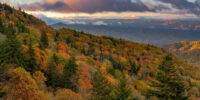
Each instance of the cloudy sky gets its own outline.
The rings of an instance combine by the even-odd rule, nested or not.
[[[49,18],[65,19],[86,18],[86,19],[93,18],[138,18],[142,17],[149,18],[174,19],[172,18],[199,18],[200,14],[200,0],[0,0],[2,2],[6,2],[16,7],[20,7],[22,8],[27,12],[36,16],[51,17]]]

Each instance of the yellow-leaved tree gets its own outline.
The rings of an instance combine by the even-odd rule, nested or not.
[[[56,91],[56,93],[55,100],[84,100],[80,95],[74,92],[69,89],[60,89]]]
[[[29,72],[28,72],[24,69],[20,67],[17,67],[19,68],[9,70],[8,74],[10,78],[10,79],[7,80],[9,81],[6,81],[5,85],[3,89],[3,90],[5,93],[4,97],[3,98],[3,99],[8,100],[47,100],[46,96],[45,96],[44,92],[39,89],[36,82],[32,77]]]
[[[36,71],[33,75],[33,77],[35,80],[39,88],[39,89],[44,90],[46,90],[46,86],[45,82],[47,81],[46,77],[43,75],[45,74],[40,71]]]

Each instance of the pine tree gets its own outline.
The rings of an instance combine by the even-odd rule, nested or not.
[[[105,78],[105,74],[104,73],[99,70],[101,69],[97,69],[97,70],[94,74],[92,80],[92,82],[91,82],[93,86],[92,90],[92,94],[93,94],[95,100],[110,100],[112,99],[111,95],[112,89],[112,87],[108,80]]]
[[[61,82],[60,81],[58,75],[56,73],[56,67],[58,64],[58,57],[54,54],[52,57],[51,61],[47,74],[47,85],[53,87],[54,88],[59,87]]]
[[[71,57],[67,63],[65,64],[64,71],[64,77],[63,78],[64,86],[62,87],[71,89],[75,91],[76,89],[76,87],[71,81],[72,76],[77,74],[78,69],[78,65],[76,63],[75,57]]]
[[[29,48],[28,53],[30,58],[28,60],[28,67],[27,71],[31,72],[32,74],[36,69],[36,65],[37,65],[35,57],[35,52],[32,45],[32,40],[30,40],[30,42],[28,46],[29,46]]]
[[[188,98],[187,91],[186,93],[187,88],[184,84],[184,80],[180,73],[177,69],[173,61],[173,58],[169,56],[166,56],[164,59],[164,60],[160,66],[159,67],[160,72],[158,72],[156,77],[156,81],[153,81],[151,85],[152,85],[153,89],[150,89],[147,94],[147,96],[156,96],[162,100],[187,100]]]
[[[2,19],[0,17],[0,32],[3,33],[4,31],[4,27]]]
[[[47,48],[49,44],[48,42],[48,38],[46,33],[47,32],[43,31],[41,33],[41,42],[44,48]]]
[[[127,79],[124,73],[123,73],[120,79],[118,86],[117,85],[115,92],[114,90],[115,97],[114,95],[114,100],[137,100],[135,99],[131,99],[130,95],[131,93],[131,88],[127,86]]]
[[[138,66],[134,63],[136,62],[132,62],[129,58],[130,66],[131,64],[131,69],[129,71],[130,75],[131,74],[137,75],[138,71],[139,71],[141,66],[140,65]]]
[[[81,51],[82,54],[86,55],[86,51],[84,47]]]
[[[3,27],[2,31],[4,35],[5,34],[7,38],[16,38],[16,33],[15,35],[16,30],[14,28],[13,24],[8,24],[7,28],[4,24]]]
[[[87,55],[89,56],[94,54],[95,53],[95,49],[93,45],[91,43],[88,49]]]
[[[26,67],[26,58],[24,53],[23,52],[23,48],[22,50],[21,43],[15,38],[17,37],[11,36],[6,39],[8,40],[3,41],[5,42],[0,43],[0,65],[5,64],[16,64],[17,66]]]
[[[56,41],[60,40],[59,39],[59,34],[60,36],[59,32],[56,32],[56,35],[54,39]]]

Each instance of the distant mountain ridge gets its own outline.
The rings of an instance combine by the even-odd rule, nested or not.
[[[0,30],[2,35],[0,38],[6,36],[5,40],[3,39],[0,43],[0,99],[7,100],[137,100],[135,99],[144,100],[149,100],[166,99],[159,95],[160,93],[165,96],[165,94],[169,98],[168,92],[170,94],[171,98],[179,98],[172,100],[179,100],[181,96],[193,99],[200,99],[200,81],[199,68],[191,65],[179,58],[167,52],[161,48],[146,44],[140,44],[135,42],[103,36],[97,36],[66,28],[56,30],[48,26],[42,21],[20,10],[16,10],[8,5],[0,5],[7,8],[0,12],[0,16],[5,16],[5,12],[7,17],[0,18]],[[161,83],[162,88],[158,88],[150,84],[157,81]],[[152,95],[151,90],[158,90],[158,95]],[[100,24],[99,28],[104,27],[108,27]],[[177,91],[173,91],[175,86]],[[163,85],[168,87],[163,87]]]
[[[60,29],[65,27],[93,34],[102,36],[103,35],[111,37],[120,38],[127,40],[128,40],[141,43],[146,43],[158,46],[186,40],[187,41],[195,41],[199,39],[200,38],[200,34],[199,32],[200,30],[198,22],[200,22],[200,21],[190,21],[192,22],[186,21],[181,21],[183,20],[177,21],[173,21],[173,23],[170,21],[149,20],[122,20],[111,20],[113,19],[107,20],[109,19],[105,20],[101,19],[103,20],[93,20],[91,21],[85,20],[85,24],[74,23],[72,24],[67,24],[60,22],[56,24],[50,25],[56,29]],[[96,22],[101,22],[106,24],[98,25],[92,24]]]
[[[191,42],[187,41],[183,41],[176,43],[171,44],[162,46],[164,49],[168,51],[181,57],[192,64],[199,66],[200,66],[200,40],[198,41],[193,41]]]

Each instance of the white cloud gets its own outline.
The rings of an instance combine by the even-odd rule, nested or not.
[[[98,22],[94,22],[93,25],[106,25],[108,24],[103,21],[96,21]]]
[[[168,12],[170,13],[165,12],[161,13],[162,12],[110,12],[94,13],[63,13],[48,11],[25,11],[28,13],[38,17],[39,16],[45,16],[49,18],[53,18],[65,20],[70,19],[135,19],[143,17],[159,19],[166,19],[189,18],[197,18],[199,17],[194,14],[182,14],[174,13]],[[101,22],[100,24],[105,24]],[[99,23],[98,21],[97,25]]]
[[[187,0],[187,1],[192,3],[196,3],[197,0]]]
[[[131,0],[132,3],[137,3],[139,1],[137,0]]]
[[[29,4],[37,2],[43,2],[43,0],[0,0],[0,2],[12,4],[10,5],[18,5],[25,4]]]
[[[172,5],[173,4],[161,2],[160,0],[140,0],[145,4],[150,4],[154,6],[158,6],[161,5],[172,9],[173,8]],[[151,6],[148,5],[146,6],[151,8]]]

